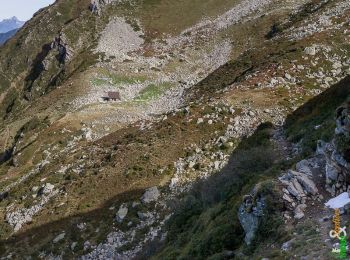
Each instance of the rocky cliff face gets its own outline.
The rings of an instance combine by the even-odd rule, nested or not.
[[[335,116],[332,120],[336,122],[336,127],[333,132],[333,137],[327,142],[320,140],[317,143],[317,149],[311,156],[295,163],[295,168],[289,170],[280,176],[279,180],[282,185],[278,188],[281,192],[281,197],[284,203],[284,210],[279,212],[283,215],[285,224],[301,225],[307,217],[312,217],[316,215],[318,219],[317,223],[319,236],[323,233],[328,235],[327,230],[333,227],[327,223],[334,213],[332,209],[327,209],[324,203],[331,198],[340,195],[347,199],[339,207],[343,219],[349,219],[348,213],[349,203],[347,198],[350,196],[348,184],[349,164],[346,158],[348,150],[350,146],[347,140],[349,133],[349,104],[347,102],[336,109]],[[263,235],[258,233],[268,224],[263,222],[264,217],[268,219],[271,212],[265,210],[271,202],[266,202],[263,196],[257,197],[256,194],[258,189],[254,188],[252,194],[244,196],[243,201],[238,210],[238,215],[240,223],[245,233],[245,242],[248,246],[257,241]],[[301,239],[303,234],[294,233],[291,239],[282,244],[281,251],[293,253],[296,249],[297,239]],[[340,244],[331,244],[332,240],[327,238],[324,242],[337,248]]]
[[[331,142],[327,143],[321,140],[318,143],[317,149],[317,153],[323,155],[326,161],[326,172],[327,190],[330,191],[333,196],[341,193],[345,191],[349,191],[347,179],[349,173],[350,167],[348,156],[349,142],[348,143],[349,131],[349,108],[347,103],[337,109],[336,114],[336,124],[335,135]]]

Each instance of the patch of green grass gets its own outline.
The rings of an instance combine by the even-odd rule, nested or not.
[[[140,91],[139,95],[135,98],[137,101],[145,101],[154,99],[158,97],[173,86],[172,84],[168,82],[163,82],[165,83],[155,84],[151,84],[149,85],[141,91]]]
[[[107,84],[109,83],[107,79],[101,78],[93,78],[91,81],[91,83],[95,86],[100,86],[102,85]]]
[[[146,76],[133,76],[133,77],[121,75],[111,74],[110,76],[113,83],[114,84],[134,84],[146,82],[147,78]]]

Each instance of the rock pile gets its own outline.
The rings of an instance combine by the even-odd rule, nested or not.
[[[145,41],[140,37],[144,34],[141,32],[135,32],[131,25],[130,25],[122,18],[117,17],[111,20],[102,33],[97,47],[97,52],[103,52],[109,56],[115,56],[119,61],[123,61],[125,59],[130,59],[128,53],[134,51],[138,50]]]
[[[58,194],[60,192],[57,190],[51,190],[49,194],[45,195],[43,195],[39,203],[30,207],[31,208],[23,208],[12,211],[9,211],[6,215],[6,221],[13,227],[15,232],[16,232],[21,229],[23,225],[27,223],[32,222],[32,218],[40,211],[41,211],[45,204],[49,202],[50,199]],[[48,187],[46,185],[45,188],[47,188]],[[47,189],[45,190],[48,191]]]
[[[303,172],[299,172],[292,170],[290,170],[279,179],[285,187],[283,190],[283,198],[286,202],[288,210],[294,211],[294,219],[300,219],[304,217],[303,211],[305,210],[307,198],[319,199],[318,193],[318,189],[312,179],[312,172],[305,159],[297,164],[297,168]],[[286,213],[285,217],[288,219],[288,215]]]

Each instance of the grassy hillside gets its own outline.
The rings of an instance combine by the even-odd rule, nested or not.
[[[282,187],[277,178],[286,171],[295,167],[297,161],[313,154],[318,139],[330,140],[334,131],[334,111],[349,95],[350,54],[348,17],[350,8],[346,1],[235,1],[176,1],[158,0],[124,1],[104,6],[100,14],[93,14],[88,10],[89,1],[61,0],[39,12],[10,40],[0,50],[0,186],[0,256],[43,258],[57,257],[72,259],[85,255],[87,259],[105,258],[178,259],[259,259],[263,256],[272,259],[286,259],[294,254],[301,257],[306,246],[314,242],[320,244],[308,223],[303,221],[283,225],[286,206],[282,199]],[[259,230],[251,246],[245,246],[244,233],[238,218],[238,210],[244,196],[255,190],[254,201],[261,197],[266,198],[266,207]],[[52,41],[60,32],[69,49],[69,57],[64,64],[59,62],[58,52],[50,48]],[[295,233],[309,241],[294,251],[281,253],[282,244],[293,237]],[[158,187],[160,196],[150,204],[142,202],[141,197],[149,187]],[[101,99],[111,91],[119,92],[121,100],[107,103]],[[118,216],[126,207],[128,211],[121,222]],[[319,24],[321,18],[331,22]]]

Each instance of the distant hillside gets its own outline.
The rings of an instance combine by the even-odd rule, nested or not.
[[[19,21],[17,17],[14,16],[14,17],[7,19],[2,20],[0,23],[0,33],[6,33],[11,31],[15,29],[17,29],[23,26],[25,22],[21,21]]]
[[[12,30],[8,32],[4,33],[0,33],[0,47],[3,44],[16,33],[18,29],[13,29],[15,30]]]

